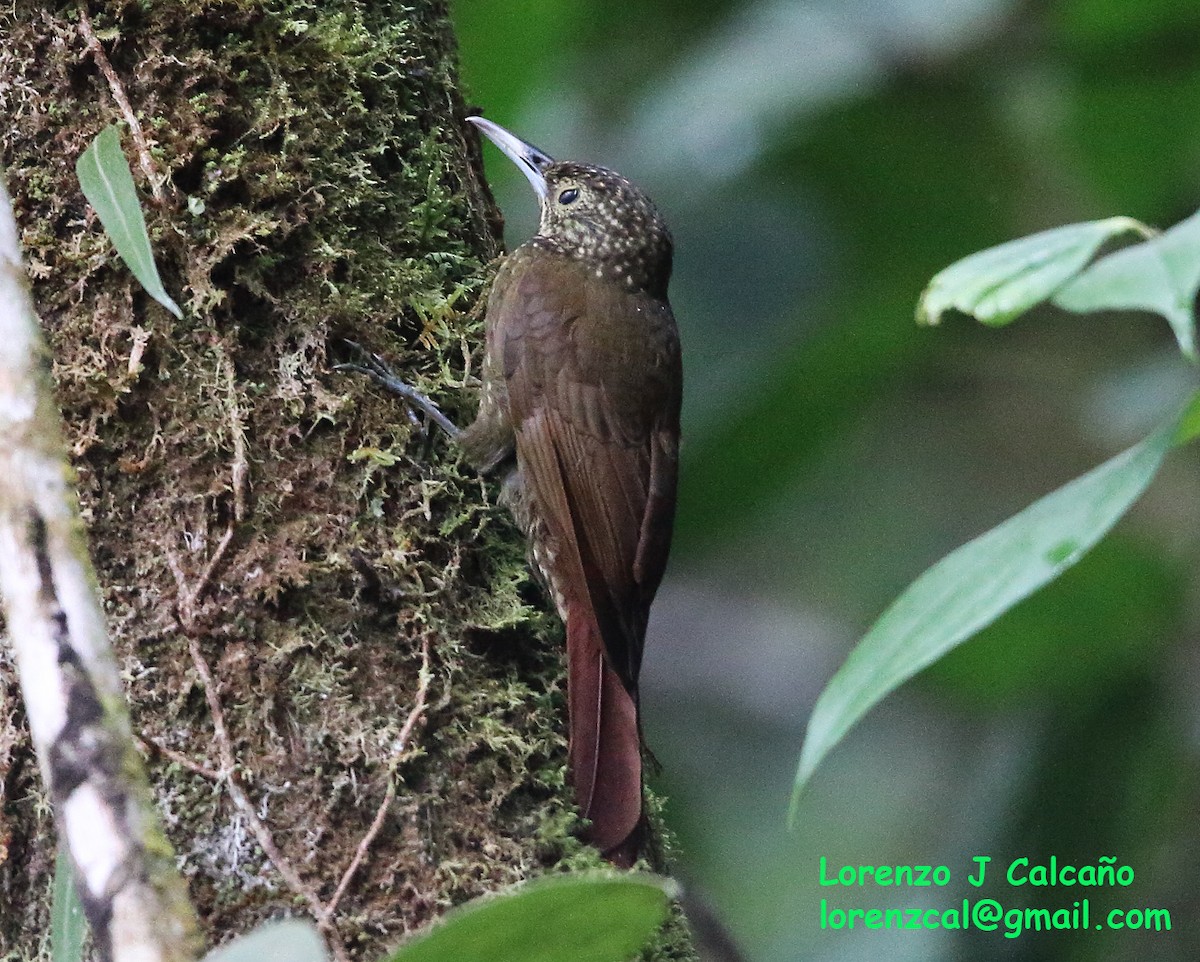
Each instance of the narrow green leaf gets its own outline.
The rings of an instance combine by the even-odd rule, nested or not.
[[[84,195],[95,210],[121,258],[149,294],[177,317],[183,317],[180,308],[166,292],[158,273],[130,169],[121,148],[118,130],[114,124],[102,131],[77,161],[76,171]]]
[[[936,325],[946,311],[954,309],[992,326],[1003,326],[1051,296],[1082,269],[1106,241],[1124,234],[1150,235],[1147,227],[1128,217],[1113,218],[1062,226],[1015,240],[974,254],[954,263],[934,276],[920,298],[917,309],[917,323]]]
[[[281,921],[267,923],[236,939],[213,950],[204,957],[203,962],[329,962],[324,943],[313,924],[297,919],[286,919]]]
[[[1110,530],[1152,481],[1166,452],[1178,438],[1183,416],[1176,416],[1145,440],[1048,495],[936,563],[907,588],[868,631],[820,695],[810,720],[793,791],[790,819],[794,822],[801,792],[817,765],[859,719],[896,687],[982,629],[1075,563]],[[1200,399],[1197,394],[1187,410],[1194,412]]]
[[[1200,211],[1152,239],[1101,258],[1059,290],[1053,299],[1058,306],[1080,313],[1104,310],[1142,310],[1156,313],[1167,319],[1185,356],[1197,360],[1195,303],[1200,283]]]
[[[626,962],[644,946],[665,920],[674,886],[669,880],[647,875],[547,877],[516,888],[503,895],[476,900],[452,912],[428,934],[407,943],[388,962]]]
[[[50,941],[52,962],[81,962],[83,955],[83,948],[87,930],[87,921],[75,887],[71,863],[65,845],[59,844],[53,884]]]
[[[1174,440],[1175,446],[1183,446],[1200,437],[1200,394],[1197,394],[1185,409],[1180,419],[1178,428]]]

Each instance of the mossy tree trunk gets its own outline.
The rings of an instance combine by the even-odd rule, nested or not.
[[[325,917],[327,935],[354,957],[371,958],[452,904],[562,863],[583,864],[595,857],[570,837],[575,817],[564,782],[560,629],[529,580],[518,536],[485,487],[439,438],[426,443],[395,402],[364,380],[331,372],[349,337],[386,356],[462,421],[470,416],[482,337],[477,302],[498,249],[495,212],[461,120],[453,35],[444,3],[91,2],[80,7],[18,1],[0,12],[0,140],[55,373],[109,621],[165,822],[212,942],[286,910]],[[44,950],[54,843],[8,655],[0,656],[0,957],[36,958]],[[120,122],[163,276],[186,315],[180,322],[148,298],[118,259],[79,191],[73,164],[96,132]]]

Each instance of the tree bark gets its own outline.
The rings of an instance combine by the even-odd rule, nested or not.
[[[297,911],[317,919],[339,956],[372,958],[455,903],[546,870],[597,861],[571,834],[577,819],[566,785],[561,630],[529,576],[519,536],[486,487],[440,438],[426,439],[395,402],[365,381],[333,372],[347,337],[377,350],[463,422],[472,412],[483,325],[476,305],[498,250],[498,217],[482,177],[477,146],[463,131],[454,39],[444,3],[93,2],[80,7],[18,1],[0,13],[0,141],[53,368],[109,624],[160,810],[211,944],[269,917]],[[54,856],[53,831],[26,733],[8,646],[0,647],[0,956],[42,957]],[[164,282],[186,313],[181,322],[154,303],[120,262],[80,192],[73,164],[97,131],[120,121]],[[679,928],[656,951],[657,958],[690,957]]]

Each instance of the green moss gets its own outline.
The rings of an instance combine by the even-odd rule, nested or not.
[[[687,920],[680,905],[672,905],[670,916],[655,940],[642,952],[642,962],[698,962],[700,957],[693,946]]]
[[[331,372],[348,337],[370,346],[464,422],[473,411],[482,333],[480,304],[498,248],[488,193],[462,131],[452,31],[442,4],[223,2],[90,3],[94,25],[144,129],[166,200],[144,203],[160,271],[187,314],[179,322],[151,302],[119,263],[74,182],[73,161],[100,128],[120,118],[105,80],[82,51],[74,11],[18,1],[10,41],[0,48],[0,80],[11,80],[3,153],[46,327],[111,628],[130,690],[135,728],[150,741],[216,768],[212,719],[188,652],[187,631],[195,634],[216,678],[242,781],[291,864],[327,898],[373,819],[389,777],[396,779],[397,799],[339,908],[339,932],[357,956],[369,958],[453,904],[540,871],[597,862],[572,835],[578,824],[566,782],[561,627],[531,583],[518,535],[485,486],[440,438],[426,443],[396,403],[364,380]],[[304,910],[247,832],[224,789],[164,757],[150,760],[160,808],[209,933],[244,930],[284,905]],[[5,801],[16,857],[0,864],[0,885],[19,894],[0,920],[0,949],[35,957],[46,914],[41,892],[53,862],[35,857],[45,818]],[[424,721],[401,751],[398,739],[415,700],[424,642],[430,647],[432,679]],[[235,534],[185,621],[180,613],[231,525]],[[123,140],[143,196],[149,195],[128,131]],[[34,795],[31,766],[13,787]]]

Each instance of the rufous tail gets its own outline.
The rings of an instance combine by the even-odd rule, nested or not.
[[[637,858],[640,845],[642,813],[642,764],[637,702],[605,659],[602,637],[591,611],[585,608],[582,612],[568,611],[567,632],[569,725],[570,729],[569,754],[571,777],[580,811],[591,823],[584,837],[609,860],[620,867],[630,867]]]

